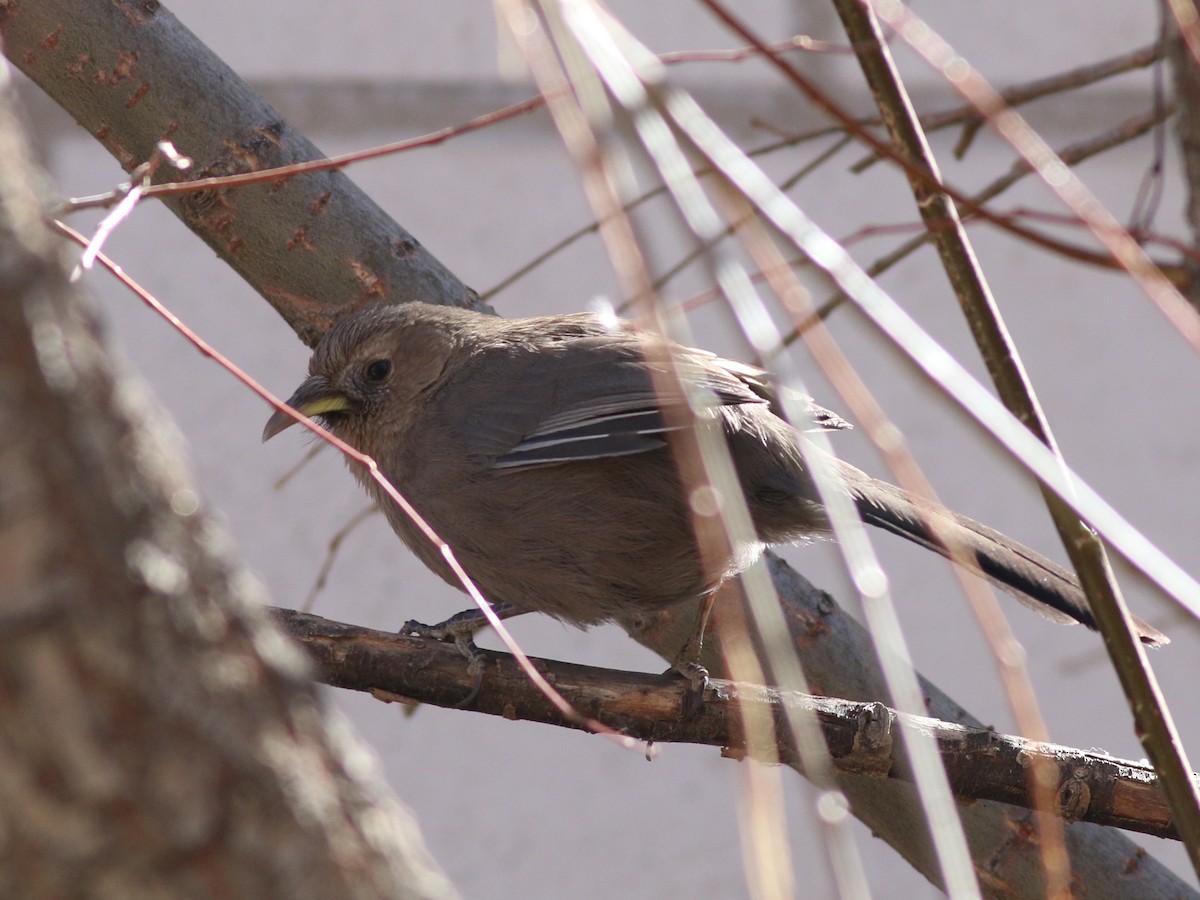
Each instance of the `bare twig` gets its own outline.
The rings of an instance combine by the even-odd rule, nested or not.
[[[1100,153],[1139,137],[1162,122],[1174,112],[1174,104],[1169,104],[1151,112],[1128,120],[1098,135],[1070,145],[1059,151],[1060,158],[1067,164],[1073,166]],[[943,226],[939,223],[927,223],[925,229],[870,265],[866,270],[871,277],[877,277],[932,240],[933,230]],[[1015,161],[1009,171],[970,197],[976,205],[982,206],[1031,173],[1032,169],[1024,160]],[[845,293],[838,291],[817,307],[815,318],[825,318],[846,299]],[[1179,285],[1191,280],[1180,267],[1159,260],[1157,265]],[[786,339],[791,344],[808,325],[802,322]],[[855,237],[865,235],[869,231],[865,229],[857,233]],[[880,233],[885,229],[874,229],[869,233]],[[1014,214],[1009,212],[1004,215],[1010,219]]]
[[[1155,128],[1153,152],[1140,184],[1128,218],[1128,230],[1132,233],[1143,233],[1149,231],[1161,203],[1165,187],[1166,127]],[[1165,65],[1156,65],[1152,74],[1152,101],[1154,110],[1160,110],[1169,105],[1174,105],[1174,99],[1167,100],[1165,81]],[[1160,5],[1158,46],[1165,57],[1171,33],[1168,19]]]
[[[1181,113],[1177,125],[1182,164],[1186,178],[1187,192],[1185,200],[1185,212],[1193,244],[1200,246],[1200,65],[1195,50],[1200,46],[1194,6],[1191,2],[1172,3],[1174,29],[1167,46],[1173,77],[1174,91],[1181,104]],[[1191,302],[1200,306],[1200,263],[1192,257],[1184,261],[1195,278],[1188,291]],[[1187,16],[1186,9],[1192,9],[1192,20],[1187,28],[1181,29],[1177,22],[1180,16]]]
[[[370,516],[379,512],[377,507],[372,504],[360,510],[336,531],[328,543],[325,557],[313,585],[305,599],[302,608],[304,612],[309,612],[313,607],[319,594],[327,584],[329,575],[335,563],[342,544],[349,535]]]
[[[1002,89],[1000,95],[1008,106],[1017,107],[1055,94],[1073,90],[1125,73],[1151,65],[1163,58],[1163,47],[1159,41],[1137,50],[1095,63],[1087,64],[1067,71]],[[959,107],[939,113],[920,115],[921,126],[927,133],[964,123],[964,131],[954,149],[955,156],[961,158],[986,120],[974,105],[966,103]],[[855,165],[855,171],[861,171],[880,158],[876,154]]]

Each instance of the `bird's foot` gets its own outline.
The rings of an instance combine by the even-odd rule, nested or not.
[[[473,685],[467,696],[455,705],[460,708],[470,706],[477,697],[482,686],[485,664],[485,657],[482,650],[474,643],[474,635],[489,624],[487,617],[476,607],[458,613],[435,625],[428,625],[410,619],[403,626],[400,633],[433,639],[442,642],[453,643],[469,662],[468,673],[474,677]],[[492,606],[494,613],[503,620],[520,612],[507,604],[497,603]]]
[[[683,696],[681,712],[684,720],[689,721],[695,718],[703,707],[705,701],[704,696],[708,683],[709,671],[699,662],[703,647],[704,637],[715,596],[711,594],[704,598],[698,610],[695,625],[687,641],[679,650],[673,661],[672,669],[689,682]]]
[[[456,614],[441,622],[434,625],[429,625],[413,620],[407,621],[400,630],[401,634],[412,635],[454,644],[467,659],[474,661],[480,652],[473,639],[476,633],[488,625],[488,621],[479,609],[468,609]]]
[[[407,621],[401,628],[401,634],[412,635],[454,644],[469,661],[467,673],[475,677],[472,686],[465,698],[455,704],[456,709],[470,706],[477,697],[482,687],[484,671],[484,654],[473,641],[474,636],[488,621],[478,609],[469,609],[454,615],[437,625],[429,625],[412,620]]]

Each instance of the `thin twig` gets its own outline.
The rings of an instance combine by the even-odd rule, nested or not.
[[[1066,164],[1074,166],[1100,153],[1139,137],[1174,113],[1174,105],[1168,106],[1131,119],[1100,134],[1068,146],[1058,153]],[[932,231],[927,228],[873,263],[866,270],[871,277],[876,278],[932,240]],[[1033,171],[1027,162],[1018,159],[1009,171],[970,197],[979,207],[989,202]],[[817,307],[814,318],[824,319],[846,300],[844,292],[838,291]],[[1177,278],[1185,277],[1180,267],[1163,262],[1156,262],[1161,270]],[[794,341],[810,323],[801,323],[787,338],[788,343]],[[855,238],[863,236],[868,232],[864,229],[856,233]],[[1005,216],[1010,219],[1014,214],[1008,211]],[[1078,219],[1073,217],[1072,222],[1078,223]],[[965,219],[969,225],[971,218]]]
[[[326,555],[319,570],[318,574],[302,606],[302,610],[307,613],[311,611],[319,594],[327,586],[328,577],[335,563],[342,544],[349,535],[370,516],[379,512],[379,508],[372,504],[358,511],[353,517],[334,533],[327,546]]]
[[[1154,145],[1150,163],[1142,178],[1130,213],[1128,230],[1132,233],[1144,233],[1150,229],[1162,199],[1165,183],[1166,129],[1159,127],[1154,134]],[[1175,103],[1174,98],[1167,100],[1165,85],[1165,65],[1157,65],[1152,72],[1152,93],[1154,110],[1160,110]],[[1165,10],[1159,5],[1159,36],[1156,43],[1165,56],[1170,30]]]
[[[1155,42],[1137,50],[1095,63],[1086,64],[1067,71],[1002,89],[1000,95],[1008,106],[1017,107],[1055,94],[1077,89],[1125,73],[1154,64],[1163,58],[1163,46],[1161,42]],[[961,159],[986,119],[973,104],[965,103],[955,109],[920,116],[921,126],[926,133],[965,123],[964,132],[954,149],[954,155]],[[881,158],[875,154],[855,165],[855,171],[861,171]]]

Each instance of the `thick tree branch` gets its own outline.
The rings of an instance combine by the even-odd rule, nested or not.
[[[291,163],[323,159],[326,155],[299,133],[160,4],[122,0],[100,3],[9,0],[0,4],[0,30],[8,57],[95,137],[128,172],[152,155],[156,142],[166,139],[194,161],[191,178],[256,171]],[[204,192],[164,201],[186,224],[271,303],[305,342],[312,346],[341,312],[373,300],[414,301],[477,306],[476,296],[340,171],[321,171],[262,185]]]

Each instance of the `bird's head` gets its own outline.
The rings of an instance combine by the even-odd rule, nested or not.
[[[317,418],[323,426],[364,452],[375,455],[379,442],[406,422],[419,395],[439,384],[456,343],[456,328],[450,327],[438,309],[419,302],[395,306],[375,304],[341,318],[321,340],[310,359],[309,375],[287,401],[289,407],[307,416]],[[262,435],[265,442],[295,423],[296,419],[278,409],[267,422]]]

